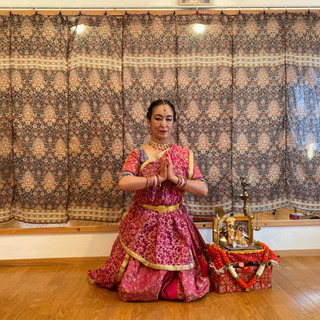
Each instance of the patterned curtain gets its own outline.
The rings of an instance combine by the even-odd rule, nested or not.
[[[232,202],[231,167],[231,121],[232,111],[230,107],[232,103],[232,55],[231,20],[229,16],[223,15],[204,15],[187,15],[177,16],[178,60],[178,76],[179,136],[180,144],[190,147],[201,172],[207,180],[209,191],[208,196],[205,200],[187,193],[185,197],[191,214],[200,215],[212,215],[215,205],[223,206],[227,210],[231,209]]]
[[[252,183],[249,190],[251,208],[253,212],[265,211],[286,205],[285,155],[286,151],[285,130],[285,68],[284,59],[285,51],[284,28],[284,14],[266,14],[252,15],[240,14],[235,17],[233,24],[233,109],[232,147],[232,174],[234,186],[234,211],[241,211],[243,204],[242,200],[238,196],[242,191],[239,185],[239,177],[245,177]]]
[[[68,117],[68,85],[67,56],[68,30],[66,26],[66,18],[62,16],[52,16],[48,17],[40,15],[26,16],[14,15],[11,20],[12,24],[11,33],[11,72],[14,144],[14,165],[15,199],[14,214],[17,219],[27,222],[62,222],[67,220],[68,157],[67,153]]]
[[[0,222],[9,220],[13,218],[13,215],[11,209],[13,193],[13,162],[12,139],[12,116],[10,82],[10,69],[9,65],[10,57],[10,30],[9,26],[10,22],[8,17],[0,16]]]
[[[287,15],[286,24],[286,37],[287,91],[288,125],[287,129],[288,141],[287,173],[288,187],[288,201],[289,205],[303,210],[320,210],[320,99],[320,16],[314,13],[302,14],[290,14]]]
[[[176,76],[177,64],[176,51],[175,20],[173,15],[163,15],[158,16],[147,14],[145,15],[125,15],[124,20],[123,43],[123,95],[124,129],[124,148],[126,157],[130,150],[136,147],[142,146],[150,138],[150,134],[146,116],[147,110],[151,102],[158,99],[168,99],[178,108],[176,101]],[[126,194],[125,206],[128,206],[131,198],[131,194]]]
[[[70,180],[68,199],[68,214],[71,219],[85,219],[99,221],[118,221],[122,215],[123,200],[122,193],[117,187],[118,175],[123,163],[123,118],[121,90],[122,23],[117,17],[104,16],[82,16],[71,19],[71,34],[69,60],[69,167]]]
[[[215,205],[223,206],[226,211],[241,211],[239,176],[247,177],[251,183],[249,191],[252,211],[259,212],[289,205],[304,210],[320,210],[320,117],[319,86],[320,16],[314,13],[298,14],[289,13],[248,15],[242,13],[235,16],[203,14],[187,15],[126,15],[122,18],[109,16],[44,16],[40,15],[0,17],[0,221],[7,221],[13,218],[27,222],[44,223],[64,222],[70,219],[84,219],[98,221],[118,221],[129,202],[130,196],[117,190],[117,179],[125,158],[132,148],[140,146],[149,139],[149,131],[145,115],[151,100],[167,98],[175,104],[179,115],[174,134],[175,141],[194,150],[195,159],[208,182],[209,193],[206,199],[186,194],[186,200],[191,214],[201,215],[213,214]]]
[[[157,99],[166,98],[176,105],[176,69],[177,65],[176,52],[175,22],[173,15],[167,16],[157,16],[148,14],[146,15],[125,15],[124,20],[123,45],[123,100],[124,114],[125,150],[126,156],[132,148],[142,145],[145,141],[149,139],[149,130],[146,118],[146,113],[149,106],[152,101]]]

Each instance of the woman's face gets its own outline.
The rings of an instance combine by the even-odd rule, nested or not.
[[[152,109],[151,120],[147,119],[151,130],[151,137],[153,141],[160,143],[166,143],[170,142],[170,137],[172,132],[174,121],[174,116],[173,111],[169,105],[160,105]]]

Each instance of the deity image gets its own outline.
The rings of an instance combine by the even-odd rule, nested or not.
[[[235,220],[234,218],[228,218],[227,221],[227,230],[228,242],[229,246],[236,247],[236,239]]]
[[[237,244],[237,246],[243,247],[247,247],[248,245],[249,237],[246,231],[245,225],[244,224],[240,224],[237,229],[236,231],[235,240]]]

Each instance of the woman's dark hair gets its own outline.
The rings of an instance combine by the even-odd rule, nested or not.
[[[159,99],[152,102],[149,107],[147,113],[147,119],[151,120],[152,113],[154,108],[161,105],[169,105],[173,112],[173,117],[174,123],[176,120],[176,113],[174,105],[168,100],[163,99]]]

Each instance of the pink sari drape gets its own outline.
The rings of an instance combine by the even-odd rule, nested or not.
[[[210,281],[208,275],[208,264],[204,252],[204,244],[202,238],[190,217],[185,206],[182,202],[184,191],[176,188],[167,181],[157,188],[150,188],[136,191],[133,197],[134,202],[121,221],[118,236],[114,244],[111,254],[104,267],[95,271],[89,271],[89,276],[101,285],[110,288],[117,284],[121,299],[125,301],[152,301],[160,298],[190,301],[200,298],[210,290]],[[204,179],[193,161],[192,153],[186,148],[174,145],[168,151],[173,162],[175,173],[190,179]],[[159,173],[161,152],[152,159],[148,159],[141,164],[141,155],[139,150],[133,150],[127,158],[122,171],[141,176],[148,176]]]

